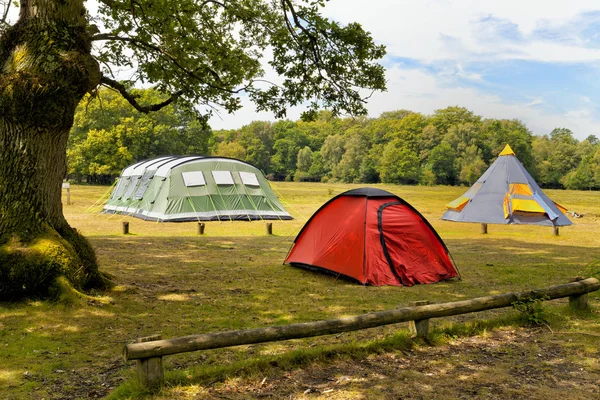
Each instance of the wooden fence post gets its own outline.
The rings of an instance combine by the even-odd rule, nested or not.
[[[409,321],[409,329],[412,334],[416,334],[416,337],[421,338],[428,336],[429,326],[429,319],[423,319],[419,320]],[[418,301],[413,301],[409,302],[409,306],[418,306],[427,305],[431,302],[427,300],[420,300]]]
[[[123,222],[122,223],[122,232],[124,235],[129,234],[129,222],[125,221]]]
[[[267,235],[271,235],[273,234],[272,231],[272,223],[268,222],[267,224],[266,222],[266,233]]]
[[[164,373],[162,363],[162,356],[146,358],[136,360],[137,368],[137,374],[138,382],[145,388],[156,388],[161,386],[164,382]],[[162,338],[160,334],[150,336],[136,339],[136,343],[141,343],[154,341]]]
[[[588,293],[582,294],[569,296],[569,307],[573,310],[586,310],[588,307]],[[585,279],[582,277],[577,277],[570,280],[572,282],[577,282]]]
[[[200,222],[198,224],[198,235],[203,235],[205,230],[205,224]]]
[[[576,310],[584,310],[588,308],[588,294],[583,294],[581,295],[569,296],[569,305],[571,309]]]
[[[484,223],[482,223],[481,226],[481,233],[483,234],[487,234],[488,232],[487,227],[488,229],[488,225]]]

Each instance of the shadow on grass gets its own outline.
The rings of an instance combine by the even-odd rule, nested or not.
[[[532,392],[531,384],[536,384],[533,398],[544,398],[547,386],[549,399],[559,394],[567,395],[573,390],[569,398],[582,399],[594,392],[595,381],[598,371],[590,370],[586,376],[580,373],[596,352],[583,350],[581,343],[570,342],[566,347],[556,342],[554,334],[549,327],[519,329],[528,325],[528,319],[516,312],[509,312],[504,317],[461,324],[449,324],[436,328],[424,339],[411,338],[407,332],[399,332],[382,339],[314,347],[290,351],[283,354],[248,358],[225,365],[214,365],[215,360],[207,359],[199,366],[182,366],[178,371],[167,371],[164,389],[156,391],[145,391],[132,379],[119,387],[108,399],[135,398],[154,395],[163,400],[179,393],[193,394],[200,398],[220,398],[237,399],[267,397],[274,398],[296,398],[308,393],[330,393],[335,389],[343,399],[344,383],[352,381],[351,390],[362,393],[364,398],[421,398],[418,389],[415,394],[412,389],[424,382],[439,385],[435,392],[444,393],[443,398],[452,398],[468,387],[474,398],[486,395],[486,389],[498,384],[498,380],[510,381],[510,385],[500,385],[495,396],[487,392],[489,398],[520,398]],[[565,317],[552,310],[549,322],[555,326],[564,323]],[[569,360],[569,350],[570,346],[579,354],[577,363]],[[549,376],[562,375],[551,382],[564,381],[558,388],[548,383]],[[585,320],[591,316],[590,312],[575,314]]]
[[[225,365],[213,365],[217,360],[206,359],[203,366],[180,367],[178,371],[166,371],[165,387],[199,385],[203,387],[209,387],[233,378],[241,378],[247,380],[271,378],[296,370],[305,368],[316,363],[327,365],[342,361],[355,361],[364,360],[370,356],[383,354],[388,352],[395,353],[410,352],[419,347],[426,346],[438,346],[447,344],[449,340],[480,334],[502,326],[523,326],[526,321],[518,315],[514,314],[502,318],[491,320],[483,320],[465,324],[447,326],[443,328],[434,329],[427,338],[422,339],[411,337],[407,331],[401,331],[383,339],[311,347],[289,351],[283,354],[257,357],[251,357]],[[157,391],[145,390],[132,378],[117,389],[107,399],[135,398],[146,395],[156,394]]]

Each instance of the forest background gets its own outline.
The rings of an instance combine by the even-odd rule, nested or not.
[[[138,161],[164,155],[200,155],[233,157],[250,163],[261,169],[270,180],[326,182],[416,184],[427,185],[469,185],[475,182],[494,160],[508,142],[518,158],[542,187],[584,190],[600,190],[600,140],[592,133],[580,142],[569,128],[557,127],[547,134],[534,134],[520,120],[484,118],[463,107],[453,106],[437,110],[430,116],[408,110],[386,111],[376,118],[361,117],[339,118],[324,110],[312,121],[280,120],[276,122],[257,121],[233,130],[212,130],[174,104],[155,113],[143,114],[136,111],[119,94],[107,89],[100,89],[94,96],[84,99],[78,108],[68,144],[68,179],[77,182],[111,184],[126,166]],[[161,100],[161,95],[152,89],[143,89],[136,92],[140,102],[153,103]]]

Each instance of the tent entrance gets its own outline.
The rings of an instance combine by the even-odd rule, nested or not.
[[[378,209],[378,227],[382,251],[392,273],[402,285],[411,286],[415,284],[432,283],[455,276],[454,267],[450,271],[451,262],[447,254],[447,250],[433,229],[419,213],[406,203],[402,202],[388,202],[382,204]]]
[[[398,218],[388,218],[390,215],[394,216],[398,213],[393,209],[403,205],[399,202],[389,202],[380,206],[378,210],[378,228],[380,235],[380,241],[382,249],[391,271],[401,284],[405,284],[402,279],[404,267],[398,257],[399,253],[395,251],[390,251],[390,248],[395,249],[397,245],[399,250],[406,251],[401,235],[403,234],[401,224]],[[392,211],[391,215],[389,211]]]

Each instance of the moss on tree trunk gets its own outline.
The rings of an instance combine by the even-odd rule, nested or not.
[[[52,293],[58,279],[65,278],[77,289],[105,286],[107,282],[99,271],[93,250],[87,241],[67,224],[62,212],[61,195],[61,183],[66,171],[66,145],[76,106],[86,92],[96,87],[99,81],[99,67],[91,56],[82,0],[67,0],[60,2],[45,0],[22,1],[19,21],[0,36],[0,146],[2,150],[0,162],[0,299],[12,299],[28,296],[46,296]]]

